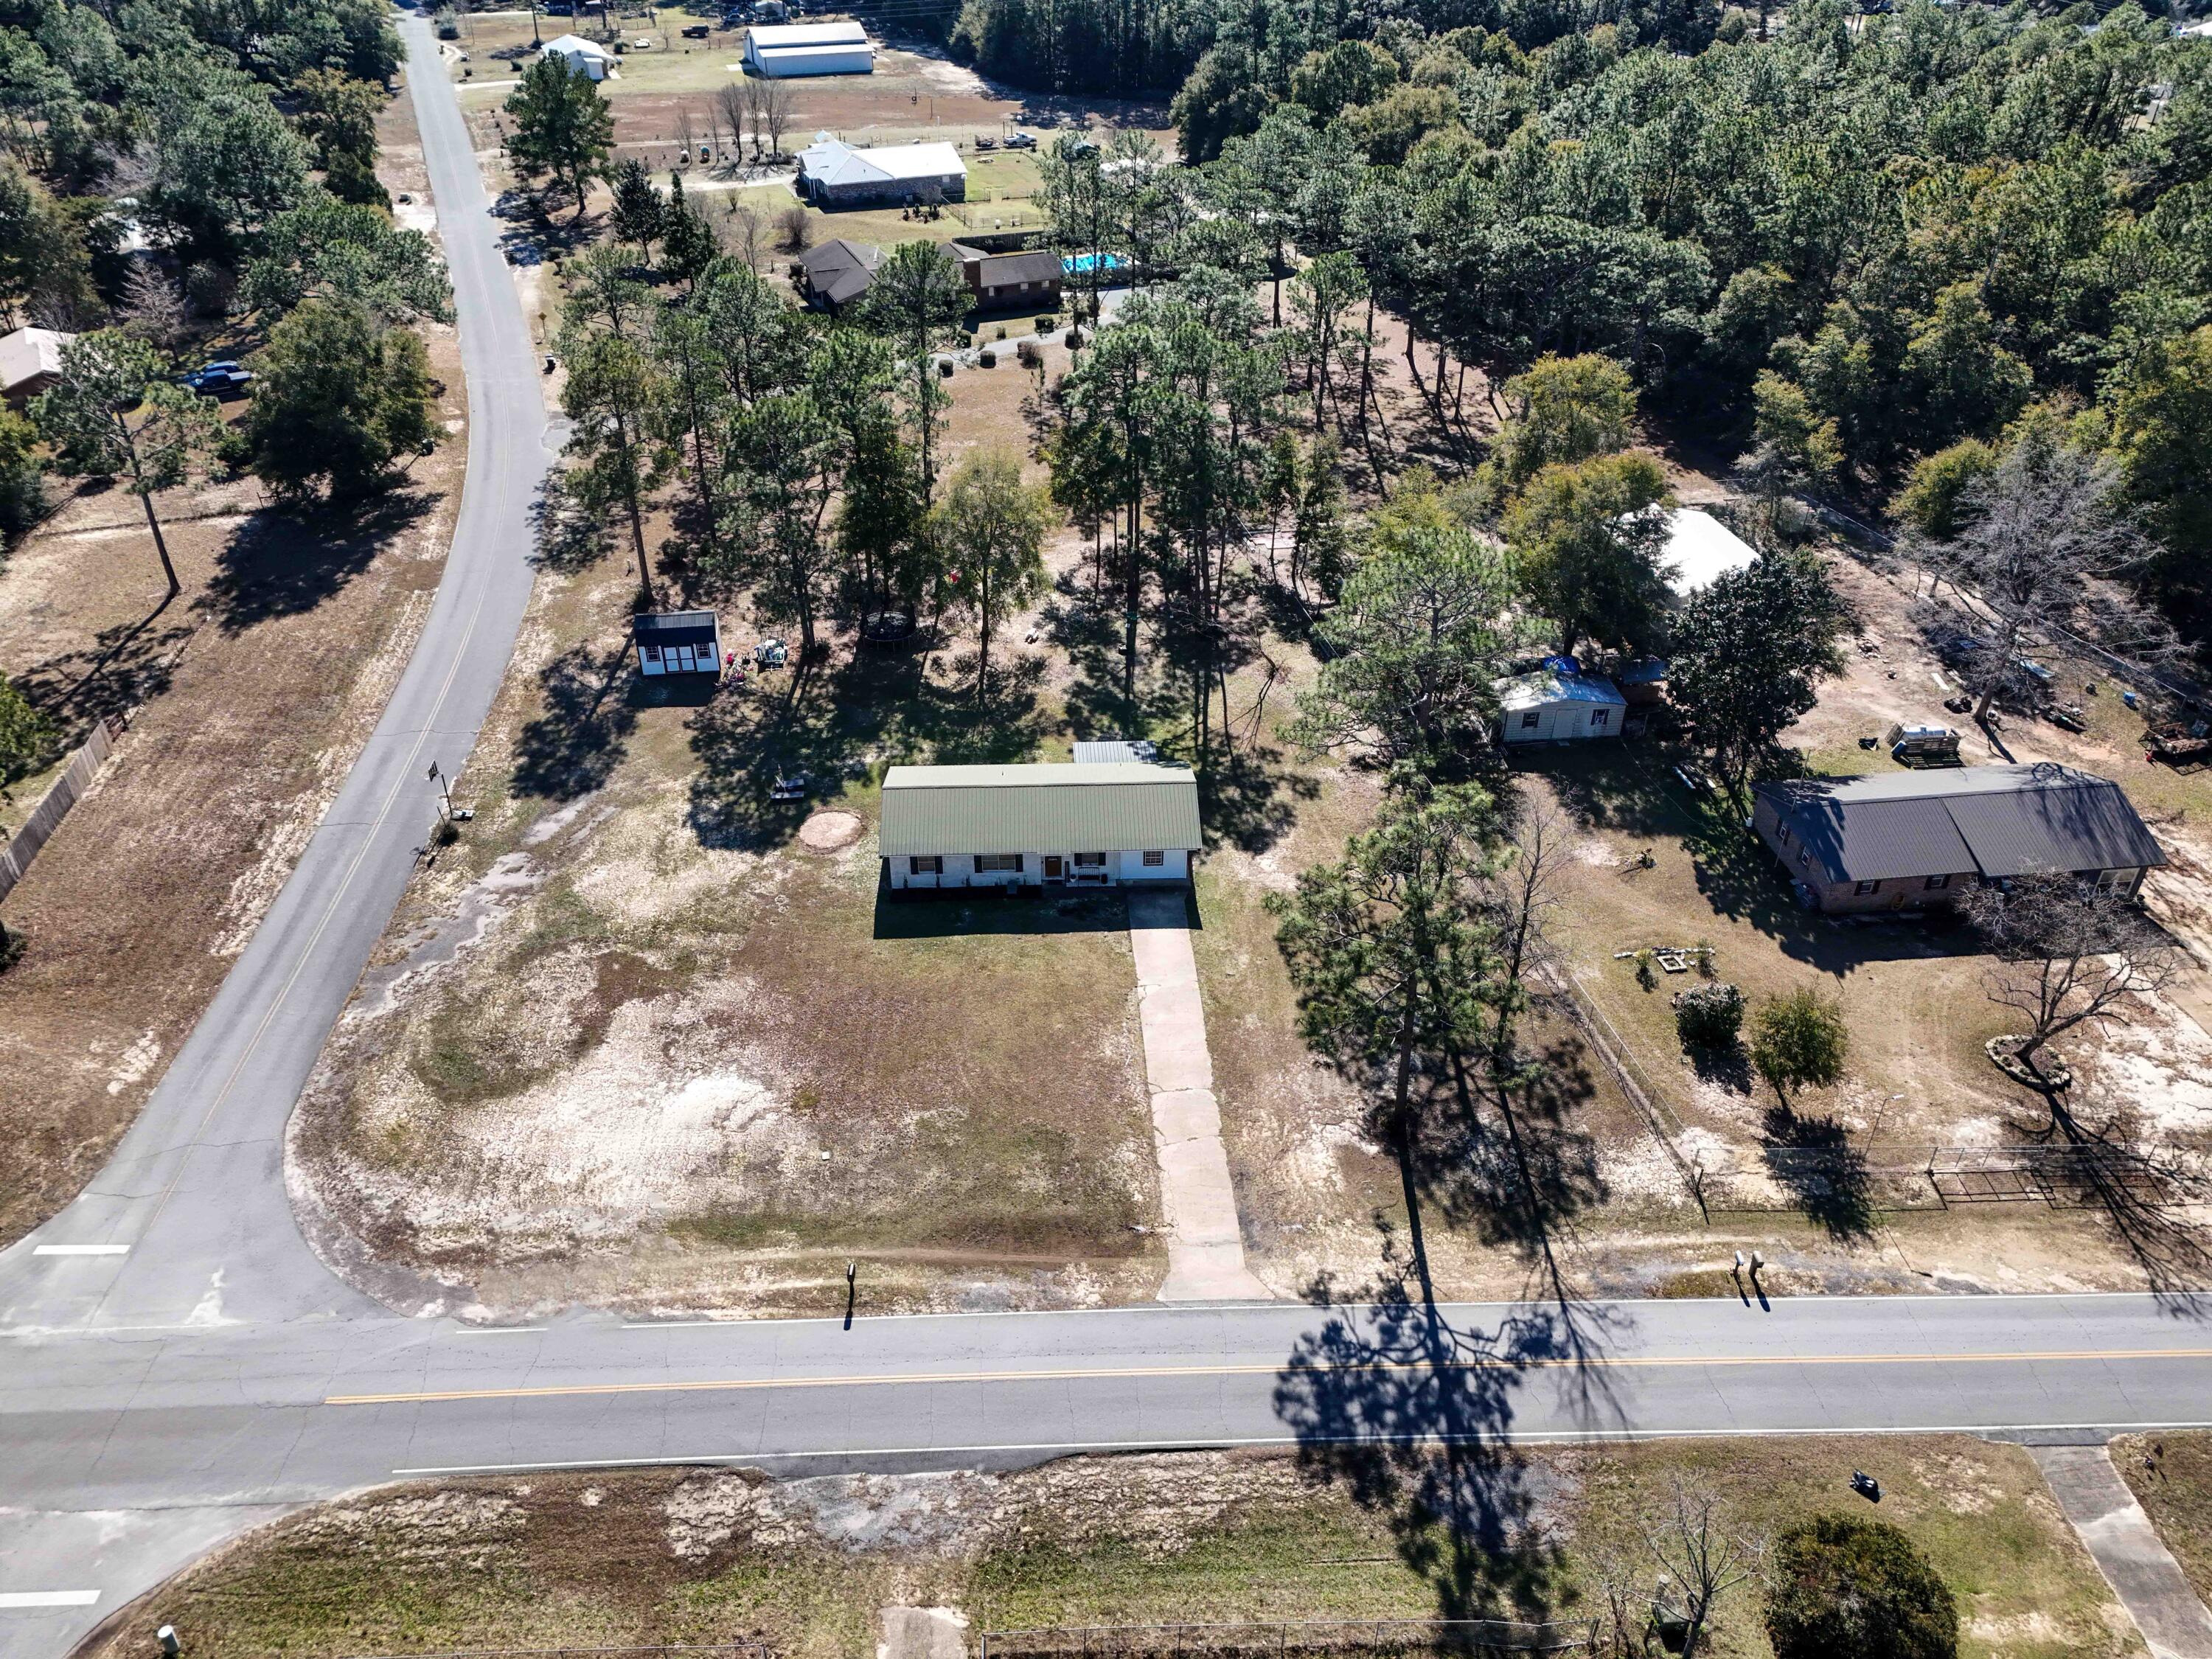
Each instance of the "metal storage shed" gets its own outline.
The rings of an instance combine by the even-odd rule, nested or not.
[[[814,76],[872,73],[874,49],[860,22],[849,21],[757,27],[749,29],[743,66],[764,78],[792,78]]]
[[[572,73],[581,73],[595,82],[605,79],[611,61],[611,54],[598,44],[572,33],[560,36],[544,44],[541,55],[560,58]]]
[[[1618,737],[1621,731],[1627,702],[1610,681],[1601,677],[1544,670],[1499,682],[1502,741],[1512,744]]]

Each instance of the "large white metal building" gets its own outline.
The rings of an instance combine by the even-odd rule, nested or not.
[[[846,21],[824,23],[754,27],[749,30],[744,57],[744,68],[765,78],[872,73],[873,49],[860,22]]]
[[[611,54],[601,46],[574,34],[564,34],[544,44],[541,55],[561,59],[572,74],[582,74],[593,82],[603,81],[612,62]]]

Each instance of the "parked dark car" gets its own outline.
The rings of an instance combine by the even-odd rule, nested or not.
[[[682,38],[692,40],[705,40],[709,38],[712,26],[703,23],[684,26],[681,31]]]
[[[180,383],[189,389],[202,395],[224,398],[242,392],[254,378],[253,373],[235,362],[222,361],[209,363],[180,378]]]

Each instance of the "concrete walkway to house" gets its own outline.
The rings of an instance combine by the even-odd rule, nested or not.
[[[1170,1269],[1158,1299],[1170,1302],[1267,1299],[1272,1295],[1246,1266],[1235,1196],[1221,1136],[1200,994],[1188,930],[1186,891],[1130,891],[1127,905],[1139,994],[1139,1016],[1169,1244]]]
[[[2212,1659],[2212,1618],[2101,1445],[2037,1446],[2030,1449],[2061,1508],[2148,1644],[2154,1659]]]

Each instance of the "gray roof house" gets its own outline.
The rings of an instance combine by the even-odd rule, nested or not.
[[[884,255],[876,246],[840,238],[831,240],[807,251],[800,258],[804,296],[810,303],[834,313],[864,297]]]
[[[1047,311],[1058,306],[1064,273],[1060,255],[1046,249],[997,253],[957,241],[948,244],[945,250],[958,264],[978,309],[1022,308]]]
[[[823,208],[956,201],[963,199],[968,169],[951,143],[934,142],[859,149],[820,131],[812,144],[799,154],[796,186],[801,198]]]
[[[1898,773],[1856,778],[1790,780],[1757,786],[1753,827],[1786,866],[1805,905],[1827,911],[1892,909],[1948,903],[1971,884],[2033,874],[2072,873],[2133,896],[2147,870],[2166,864],[2166,857],[2120,787],[2110,781],[2048,763]]]
[[[883,781],[878,838],[888,884],[896,890],[1029,885],[1101,885],[1187,880],[1190,855],[1202,847],[1194,773],[1184,768],[1120,760],[1108,763],[891,767]]]

